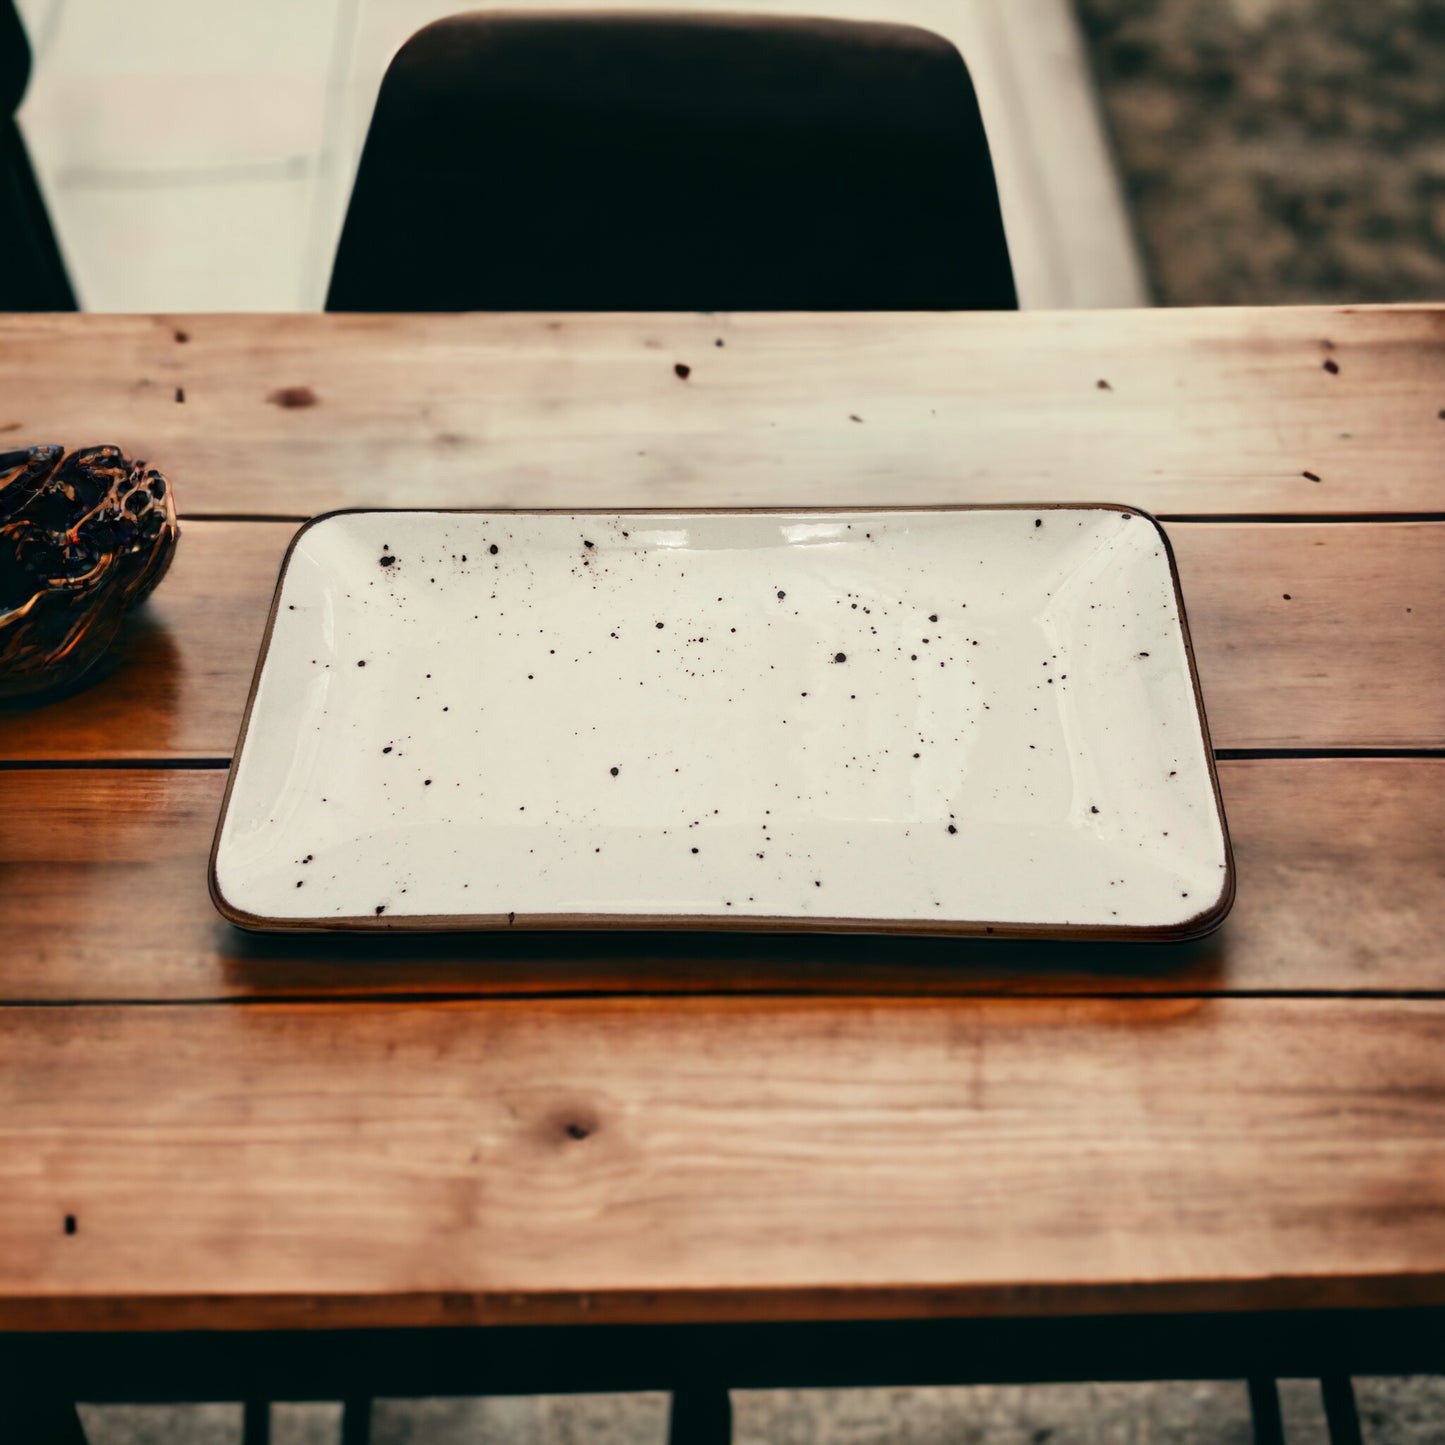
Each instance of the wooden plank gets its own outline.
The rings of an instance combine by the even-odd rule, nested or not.
[[[125,625],[113,651],[74,695],[41,707],[17,706],[0,711],[0,759],[181,759],[232,755],[282,557],[296,525],[185,522],[172,566],[155,593]]]
[[[1445,747],[1445,654],[1439,638],[1445,614],[1445,523],[1273,525],[1176,524],[1168,529],[1178,560],[1213,737],[1218,748]],[[236,739],[278,568],[294,527],[290,524],[187,522],[173,570],[122,641],[111,674],[64,702],[38,709],[0,712],[0,760],[229,757]]]
[[[607,315],[0,317],[0,434],[13,441],[117,442],[165,469],[188,513],[304,515],[351,505],[684,505],[1083,500],[1121,501],[1162,513],[1439,512],[1442,502],[1445,309],[1413,307],[1115,311],[1006,314]]]
[[[1219,748],[1438,748],[1445,744],[1445,524],[1170,525],[1214,744]]]
[[[0,1001],[191,1000],[372,995],[752,992],[930,994],[1206,994],[1264,991],[1445,991],[1445,759],[1230,761],[1220,771],[1238,866],[1238,902],[1221,932],[1183,945],[1045,945],[916,939],[642,935],[510,935],[332,938],[249,935],[221,922],[205,893],[206,860],[225,777],[219,772],[157,770],[5,772],[0,782]]]
[[[1445,1303],[1443,1002],[1348,1000],[617,1000],[436,1004],[0,1009],[0,1329],[161,1328],[815,1318]]]

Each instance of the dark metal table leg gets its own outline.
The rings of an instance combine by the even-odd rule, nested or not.
[[[668,1439],[669,1445],[732,1445],[732,1415],[730,1397],[727,1389],[707,1388],[686,1388],[672,1393]]]
[[[1249,1402],[1256,1445],[1284,1445],[1285,1440],[1280,1403],[1276,1379],[1268,1377],[1251,1377],[1248,1381]]]
[[[1346,1375],[1326,1375],[1321,1380],[1321,1390],[1331,1445],[1364,1445],[1351,1379]]]
[[[369,1397],[348,1398],[343,1404],[341,1435],[341,1445],[369,1445],[371,1434],[371,1419],[372,1401]]]
[[[243,1406],[243,1445],[270,1445],[271,1432],[270,1405],[268,1400],[247,1399]]]

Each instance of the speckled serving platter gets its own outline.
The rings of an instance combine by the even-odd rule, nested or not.
[[[630,513],[355,511],[324,515],[300,529],[283,565],[211,856],[211,896],[226,919],[257,929],[711,928],[1171,939],[1207,933],[1233,901],[1233,867],[1174,561],[1162,528],[1136,508],[1094,505],[871,510]]]

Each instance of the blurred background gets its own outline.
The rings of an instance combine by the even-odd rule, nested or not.
[[[1170,305],[1445,300],[1445,4],[1440,0],[1078,0],[1078,13],[1155,301]]]
[[[954,40],[972,69],[991,142],[1022,305],[1032,307],[1445,300],[1445,0],[746,0],[707,7],[917,22]],[[371,109],[389,56],[423,23],[468,7],[464,0],[18,0],[34,53],[34,72],[19,117],[82,307],[110,311],[319,309]],[[631,8],[688,9],[685,0]]]

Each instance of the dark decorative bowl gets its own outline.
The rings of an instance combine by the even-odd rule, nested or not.
[[[141,461],[129,461],[116,446],[95,446],[65,454],[61,446],[43,445],[0,454],[0,699],[27,697],[67,688],[93,666],[110,647],[128,610],[149,595],[169,566],[179,535],[173,496],[164,476]]]

